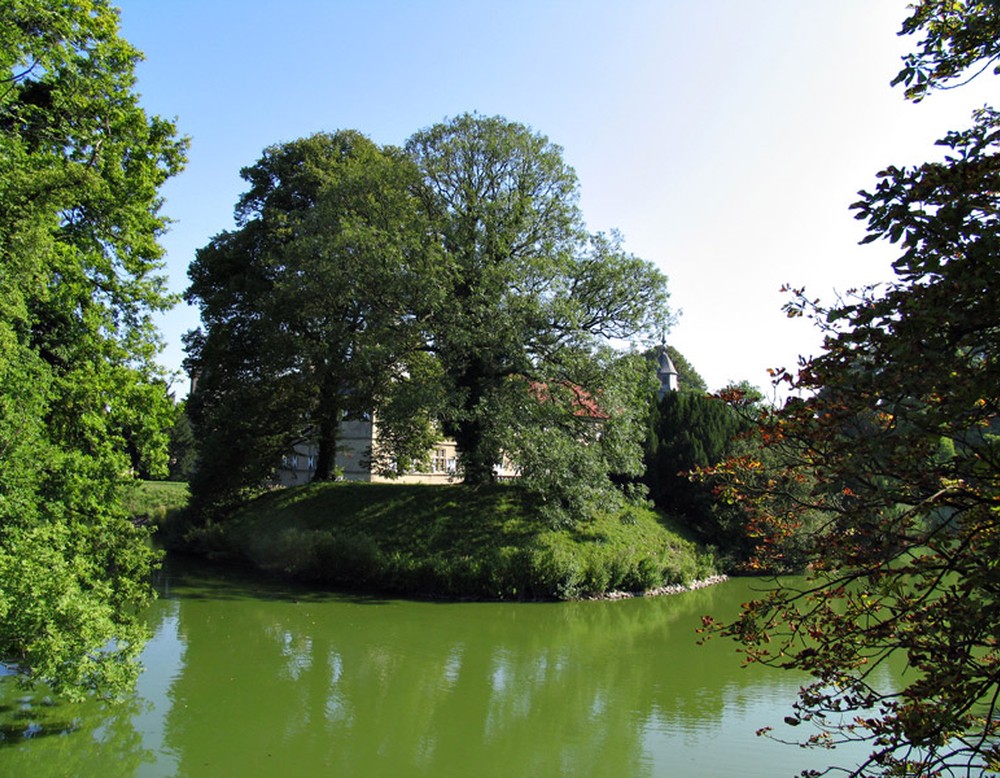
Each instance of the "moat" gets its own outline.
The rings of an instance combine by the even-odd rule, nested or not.
[[[319,592],[183,559],[170,559],[159,580],[161,596],[148,613],[154,635],[144,654],[145,669],[134,698],[121,706],[47,704],[20,691],[7,678],[0,686],[0,774],[15,776],[383,776],[609,776],[792,776],[805,767],[822,768],[835,756],[853,764],[847,752],[810,752],[755,736],[757,728],[774,724],[779,734],[803,736],[782,723],[804,677],[742,665],[734,644],[721,640],[698,646],[695,631],[703,614],[728,616],[764,582],[742,579],[679,595],[608,602],[518,603],[448,603],[399,601]]]

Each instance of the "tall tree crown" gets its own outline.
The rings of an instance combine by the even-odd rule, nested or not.
[[[125,519],[120,493],[131,465],[165,474],[167,433],[172,408],[155,358],[160,344],[151,316],[174,302],[166,292],[158,238],[168,223],[160,210],[159,186],[183,167],[186,145],[171,122],[145,113],[133,88],[139,52],[118,36],[118,13],[104,0],[12,0],[0,15],[0,398],[0,621],[0,659],[14,661],[27,678],[43,679],[72,695],[95,690],[110,694],[120,693],[134,676],[144,631],[137,610],[148,598],[150,553],[145,536]]]
[[[438,294],[433,260],[436,254],[414,193],[420,183],[415,166],[396,148],[381,148],[355,130],[315,135],[267,148],[256,164],[241,171],[249,186],[236,205],[238,229],[221,234],[199,252],[189,271],[188,299],[201,307],[204,329],[188,336],[189,365],[201,373],[199,390],[191,401],[191,413],[208,453],[194,475],[192,491],[201,507],[233,499],[264,481],[296,440],[314,439],[320,442],[316,478],[332,478],[340,415],[374,411],[401,383],[409,357],[422,344],[420,322]],[[398,438],[404,446],[415,425],[400,422]]]
[[[562,149],[523,125],[501,118],[466,114],[413,135],[405,148],[423,172],[429,195],[425,203],[441,231],[446,249],[469,263],[482,266],[495,265],[502,260],[528,262],[534,257],[549,257],[570,247],[580,236],[582,221],[578,206],[578,183],[574,171],[562,159]]]

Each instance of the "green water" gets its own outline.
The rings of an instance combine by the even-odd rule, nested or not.
[[[699,648],[694,632],[703,614],[730,615],[758,584],[738,580],[679,596],[612,602],[512,604],[404,602],[321,593],[171,559],[161,581],[162,597],[148,614],[155,633],[144,654],[145,667],[134,699],[119,707],[55,705],[17,690],[8,678],[0,682],[0,776],[473,776],[609,776],[777,776],[826,765],[831,754],[810,752],[754,736],[758,726],[781,723],[803,678],[761,669],[742,669],[734,645],[719,640]]]

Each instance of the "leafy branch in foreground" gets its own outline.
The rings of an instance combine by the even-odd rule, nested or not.
[[[159,213],[159,186],[183,167],[186,144],[169,121],[144,113],[134,89],[134,68],[142,55],[118,36],[118,15],[107,1],[14,0],[0,15],[0,662],[26,681],[47,681],[53,690],[76,698],[94,691],[112,697],[126,690],[138,671],[135,660],[144,645],[145,626],[138,613],[150,597],[149,570],[153,557],[146,533],[127,520],[121,496],[132,465],[165,473],[167,428],[172,405],[155,358],[160,343],[151,316],[174,302],[165,290],[158,237],[168,222]]]
[[[1000,646],[1000,224],[1000,115],[987,107],[975,113],[972,126],[942,138],[943,159],[909,167],[887,167],[853,207],[869,228],[865,242],[886,239],[900,248],[891,283],[857,290],[827,306],[795,290],[787,314],[812,318],[825,333],[824,353],[776,376],[799,393],[762,425],[761,435],[776,456],[764,471],[747,461],[728,463],[724,483],[749,510],[760,531],[759,558],[765,562],[777,538],[808,514],[822,520],[810,546],[811,574],[801,588],[778,582],[768,595],[746,605],[740,617],[727,625],[706,619],[705,632],[737,638],[750,662],[806,671],[816,680],[802,690],[789,723],[815,726],[805,743],[821,747],[859,741],[871,747],[868,759],[848,772],[852,775],[947,775],[1000,770]],[[918,3],[903,32],[926,32],[918,58],[927,68],[921,83],[936,85],[995,57],[1000,23],[995,3]],[[809,487],[789,500],[791,482]]]

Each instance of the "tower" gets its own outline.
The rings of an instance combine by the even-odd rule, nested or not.
[[[660,382],[660,386],[658,390],[658,399],[661,399],[668,391],[673,392],[678,390],[678,374],[676,368],[667,351],[665,343],[661,343],[657,360],[657,377]]]

